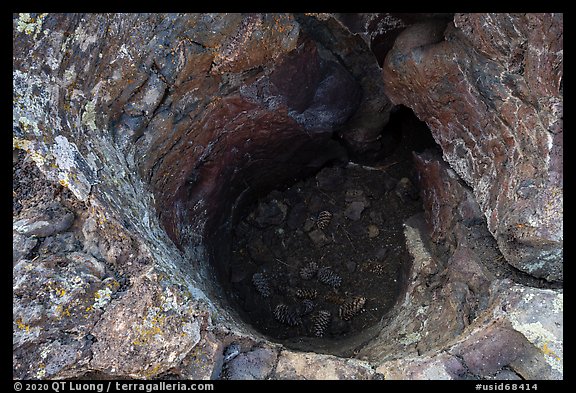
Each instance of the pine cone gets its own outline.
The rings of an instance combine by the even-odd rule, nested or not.
[[[304,299],[300,304],[298,308],[298,313],[301,315],[307,315],[312,312],[315,307],[315,303],[312,300],[308,299]]]
[[[321,211],[318,216],[316,222],[317,227],[322,230],[328,227],[332,217],[332,214],[328,211]]]
[[[302,323],[300,316],[291,308],[284,304],[278,304],[275,308],[273,313],[276,320],[282,323],[290,326],[294,326],[298,325]]]
[[[300,299],[314,299],[317,297],[318,293],[316,289],[310,288],[297,288],[295,292],[295,296]]]
[[[323,283],[330,286],[335,288],[340,286],[342,280],[340,276],[334,272],[331,268],[327,267],[323,267],[318,270],[318,280]]]
[[[324,310],[320,310],[311,317],[312,323],[312,327],[311,329],[314,336],[319,337],[324,336],[326,330],[330,322],[331,316],[331,312]]]
[[[259,292],[261,296],[265,298],[270,296],[272,292],[269,283],[268,278],[262,273],[257,272],[259,273],[255,273],[252,277],[252,282],[257,291]]]
[[[302,279],[307,280],[308,280],[314,277],[314,276],[318,270],[318,265],[314,262],[310,262],[300,270],[300,275]]]
[[[339,314],[340,318],[347,321],[356,315],[363,311],[364,306],[367,299],[361,296],[357,296],[344,303],[339,309]]]

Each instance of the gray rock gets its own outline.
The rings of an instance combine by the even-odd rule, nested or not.
[[[81,244],[78,240],[73,232],[64,232],[45,238],[38,250],[38,254],[46,254],[50,253],[55,254],[63,254],[72,252],[77,251],[81,248]]]
[[[15,264],[20,260],[27,257],[32,249],[38,244],[38,239],[35,237],[31,237],[23,235],[17,232],[13,232],[13,264]]]
[[[308,231],[308,235],[316,247],[321,247],[330,243],[331,241],[322,230],[318,229],[315,229],[309,232]]]
[[[256,348],[246,352],[241,353],[229,361],[225,367],[225,375],[227,379],[234,380],[258,380],[265,379],[271,372],[275,365],[277,357],[277,353],[273,350],[269,348]]]
[[[361,201],[355,201],[348,204],[344,212],[344,215],[351,220],[356,221],[360,219],[362,213],[366,207],[365,203]]]
[[[286,217],[287,211],[287,206],[283,203],[275,199],[264,203],[260,203],[257,208],[255,213],[254,221],[259,227],[263,228],[274,225],[278,225],[282,223]]]
[[[297,352],[285,350],[280,353],[274,375],[274,379],[342,380],[363,380],[376,378],[376,374],[369,364],[353,359],[346,359],[333,356],[308,352]]]
[[[468,369],[475,375],[490,375],[494,374],[505,366],[509,366],[514,361],[522,358],[527,359],[526,352],[530,348],[530,344],[522,334],[515,330],[496,325],[488,327],[486,330],[478,334],[470,336],[462,345],[453,349],[451,353],[457,355],[462,358]]]
[[[194,380],[212,380],[220,378],[224,361],[223,356],[223,343],[215,337],[211,332],[204,332],[199,343],[194,347],[192,351],[187,354],[180,364],[170,371],[185,379]]]
[[[396,185],[395,190],[396,195],[400,198],[402,202],[414,201],[419,198],[418,191],[413,184],[410,179],[405,177],[400,179]]]
[[[344,183],[344,179],[343,172],[342,168],[336,167],[328,167],[321,170],[316,176],[317,183],[318,189],[326,192],[330,192],[338,190]]]
[[[522,380],[522,379],[519,375],[514,372],[510,370],[502,370],[498,372],[497,372],[492,379],[497,380]]]
[[[19,379],[64,377],[76,367],[89,361],[92,355],[87,351],[89,344],[81,338],[89,334],[93,326],[110,304],[113,295],[119,287],[119,283],[111,277],[105,280],[98,276],[87,260],[90,256],[77,253],[76,257],[50,255],[46,256],[39,255],[34,262],[23,259],[13,267],[13,316],[14,320],[13,343],[14,375]],[[39,358],[46,367],[38,367]]]
[[[67,209],[56,203],[52,203],[45,210],[31,217],[18,220],[13,223],[13,229],[19,233],[28,236],[46,237],[67,230],[72,224],[74,220],[74,214]]]
[[[301,228],[304,224],[307,218],[308,219],[306,205],[303,203],[298,203],[290,209],[286,221],[288,228],[293,229]]]
[[[347,190],[345,194],[345,201],[349,203],[352,202],[361,202],[366,206],[364,207],[369,207],[370,203],[366,197],[364,192],[363,190],[355,189],[350,189],[352,190]]]

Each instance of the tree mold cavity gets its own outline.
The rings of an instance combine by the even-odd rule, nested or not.
[[[280,144],[271,143],[267,149],[258,148],[243,154],[253,157],[242,167],[224,169],[232,175],[196,180],[196,187],[206,181],[216,182],[212,188],[220,191],[209,199],[205,231],[199,243],[178,244],[185,251],[202,249],[210,266],[205,270],[213,284],[208,288],[235,319],[251,332],[295,349],[351,356],[356,348],[376,335],[404,291],[411,264],[411,257],[406,247],[403,225],[406,219],[422,211],[418,181],[413,165],[413,152],[436,147],[428,129],[408,108],[398,107],[381,134],[387,149],[362,156],[348,153],[336,139],[315,140],[307,135],[292,135]],[[197,223],[177,223],[183,228],[193,228]],[[286,151],[292,146],[299,146],[289,156]],[[181,239],[194,239],[181,232]]]

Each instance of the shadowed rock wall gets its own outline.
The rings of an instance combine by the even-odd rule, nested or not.
[[[561,14],[457,14],[453,23],[429,22],[412,26],[401,33],[385,60],[383,71],[387,94],[394,104],[403,104],[412,108],[420,119],[426,121],[443,151],[444,158],[467,184],[473,188],[475,196],[487,220],[489,229],[496,239],[508,262],[519,269],[549,280],[562,280],[563,218],[562,195],[563,185],[562,92],[563,26]]]

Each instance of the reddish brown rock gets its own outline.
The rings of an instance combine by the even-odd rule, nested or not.
[[[478,375],[494,374],[505,366],[509,365],[519,358],[529,358],[522,353],[528,351],[530,344],[522,334],[517,331],[499,326],[491,326],[483,332],[469,338],[466,343],[453,349],[451,353],[461,357],[471,373]]]
[[[441,145],[445,159],[456,172],[474,191],[474,195],[487,219],[489,229],[496,239],[502,252],[510,264],[535,276],[553,280],[562,280],[563,245],[562,170],[562,16],[533,14],[523,15],[495,14],[455,15],[454,24],[432,22],[411,26],[400,35],[385,60],[383,73],[387,94],[394,104],[403,104],[412,108],[419,118],[428,124],[436,141]]]
[[[436,242],[446,242],[452,246],[456,246],[456,238],[453,230],[457,222],[461,222],[465,225],[469,226],[483,221],[482,213],[479,208],[470,189],[464,185],[450,166],[437,155],[430,151],[419,154],[414,154],[414,161],[420,185],[426,218],[430,228],[430,238]]]

